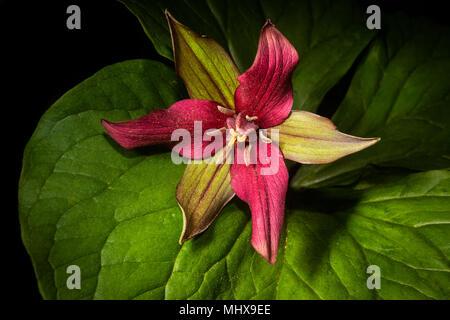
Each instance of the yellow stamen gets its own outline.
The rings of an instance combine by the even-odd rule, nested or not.
[[[257,116],[253,116],[251,117],[247,115],[245,117],[247,121],[253,121],[258,119],[258,117]]]
[[[228,142],[228,146],[230,147],[234,144],[235,140],[236,142],[237,134],[234,129],[230,128],[232,129],[229,129],[229,131],[232,136],[231,140]]]
[[[244,135],[240,136],[238,134],[237,139],[237,141],[240,142],[245,142],[247,138],[248,137]]]
[[[236,140],[236,136],[231,137],[233,138],[228,142],[228,147],[234,146],[232,145],[234,144]]]

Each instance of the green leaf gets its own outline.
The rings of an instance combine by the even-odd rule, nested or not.
[[[170,36],[164,16],[164,9],[168,9],[175,18],[198,33],[207,35],[217,41],[228,50],[241,73],[250,67],[255,58],[260,30],[269,17],[294,46],[300,55],[300,62],[293,76],[294,98],[294,108],[315,111],[329,89],[333,87],[349,69],[359,54],[367,45],[376,32],[367,29],[365,20],[367,15],[362,7],[355,1],[340,0],[336,1],[324,0],[287,0],[281,1],[263,0],[259,1],[253,0],[246,1],[236,0],[214,0],[187,2],[182,0],[164,1],[156,1],[120,0],[136,15],[147,34],[160,54],[172,60]]]
[[[364,167],[370,164],[403,167],[416,170],[424,170],[450,167],[450,128],[448,124],[450,117],[450,47],[449,28],[435,25],[423,20],[417,19],[413,21],[404,16],[385,18],[386,29],[384,34],[375,41],[359,66],[343,101],[332,120],[341,131],[361,137],[375,136],[382,137],[381,141],[371,148],[349,156],[327,165],[302,167],[293,180],[292,185],[296,187],[317,187],[353,181]]]
[[[184,86],[179,82],[171,69],[159,63],[143,60],[136,60],[116,64],[105,68],[80,84],[60,98],[42,118],[25,151],[19,190],[19,209],[24,244],[31,256],[43,298],[92,298],[102,285],[98,274],[115,257],[101,256],[102,250],[108,247],[111,235],[119,224],[124,225],[137,221],[146,221],[150,224],[140,230],[144,240],[138,246],[142,246],[156,238],[155,232],[163,237],[180,236],[182,219],[175,198],[175,189],[185,167],[172,165],[169,155],[154,148],[131,151],[123,149],[106,134],[100,123],[101,117],[117,121],[143,116],[152,109],[165,108],[186,96]],[[66,267],[72,264],[80,265],[82,272],[83,290],[66,290]],[[168,251],[162,251],[150,258],[166,260],[171,256]],[[165,264],[157,267],[162,273]],[[177,250],[179,246],[173,242],[172,247]],[[150,230],[151,225],[158,227],[154,231]],[[142,254],[151,253],[142,249]],[[126,251],[126,243],[121,248]]]
[[[358,190],[323,190],[289,195],[288,204],[299,197],[304,200],[302,205],[288,211],[277,264],[271,265],[256,253],[250,244],[251,225],[248,207],[240,201],[231,201],[206,232],[180,246],[178,242],[183,223],[182,216],[175,199],[175,189],[185,167],[171,163],[170,152],[153,147],[132,151],[121,148],[105,134],[100,124],[100,118],[122,120],[143,115],[153,108],[163,108],[186,95],[172,71],[158,63],[139,60],[121,63],[105,68],[67,93],[44,115],[26,149],[19,193],[21,225],[24,243],[32,258],[42,295],[48,299],[248,299],[322,299],[419,298],[450,299],[449,257],[450,227],[449,205],[450,172],[443,170],[409,175],[394,182]],[[69,290],[66,286],[68,265],[78,265],[81,269],[81,290]],[[378,265],[381,269],[381,289],[377,291],[366,288],[368,265]]]
[[[169,27],[165,15],[166,8],[178,21],[178,17],[183,17],[182,23],[193,30],[202,35],[207,35],[225,47],[227,42],[222,31],[218,25],[214,16],[203,1],[181,1],[177,0],[155,1],[129,0],[117,0],[122,3],[137,17],[148,37],[150,38],[159,54],[173,61],[173,54]]]

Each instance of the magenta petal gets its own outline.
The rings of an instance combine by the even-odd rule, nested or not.
[[[289,42],[275,27],[269,20],[262,29],[259,41],[258,49],[254,63],[246,72],[238,77],[240,85],[237,89],[235,94],[236,112],[244,112],[250,116],[258,116],[257,124],[263,128],[268,128],[282,123],[289,114],[292,108],[293,98],[291,79],[292,73],[298,62],[298,55],[295,49]]]
[[[235,162],[231,168],[231,184],[232,188],[239,198],[248,203],[250,207],[252,216],[252,244],[256,251],[262,255],[269,263],[275,264],[283,222],[285,198],[288,182],[288,172],[282,154],[276,145],[272,143],[266,146],[271,146],[266,157],[258,155],[258,163],[246,165]],[[236,155],[237,159],[241,151],[237,150]],[[266,171],[264,176],[261,171],[264,167]],[[270,162],[270,154],[273,154],[273,158]]]
[[[188,131],[192,138],[192,155],[183,155],[189,157],[194,157],[194,121],[201,121],[201,131],[197,123],[196,132],[202,135],[207,129],[219,129],[226,126],[225,123],[227,116],[218,110],[216,102],[205,100],[186,99],[177,102],[165,110],[155,110],[140,118],[122,122],[110,122],[102,119],[103,125],[112,138],[125,148],[130,149],[147,145],[164,143],[175,144],[171,139],[172,132],[177,129],[184,129]],[[202,149],[211,142],[205,140],[200,146]]]

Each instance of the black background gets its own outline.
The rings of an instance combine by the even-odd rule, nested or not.
[[[134,15],[122,4],[114,0],[106,1],[93,0],[51,1],[28,1],[0,0],[0,28],[1,76],[3,81],[0,87],[2,159],[7,162],[2,167],[6,176],[13,178],[3,181],[5,198],[3,203],[12,203],[11,207],[3,206],[2,215],[7,218],[2,220],[4,250],[2,256],[2,266],[5,270],[7,289],[12,296],[23,299],[41,300],[30,259],[23,246],[20,236],[17,207],[17,191],[24,146],[31,136],[41,116],[60,96],[80,82],[107,65],[125,60],[139,58],[153,59],[172,65],[170,61],[158,55]],[[440,22],[448,24],[448,12],[443,2],[431,1],[416,2],[406,1],[361,1],[363,5],[378,4],[383,12],[401,10],[413,16],[424,15]],[[66,8],[72,4],[80,5],[81,11],[81,30],[68,30],[66,26]]]
[[[13,200],[12,207],[2,212],[8,219],[2,222],[7,251],[2,259],[2,266],[10,276],[5,279],[10,287],[10,292],[16,292],[21,298],[41,299],[30,258],[26,252],[21,240],[17,206],[17,191],[24,147],[34,131],[41,116],[61,95],[100,69],[111,64],[129,59],[144,58],[170,63],[158,55],[134,15],[122,4],[117,1],[101,1],[97,0],[85,1],[34,1],[22,2],[13,0],[0,2],[1,65],[3,82],[0,91],[3,97],[8,96],[0,102],[2,111],[2,158],[8,163],[4,168],[11,181],[7,186],[8,194],[7,199]],[[68,30],[66,26],[67,7],[72,4],[80,5],[81,12],[81,30]]]

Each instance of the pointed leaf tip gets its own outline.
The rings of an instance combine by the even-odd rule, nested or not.
[[[337,130],[335,125],[327,118],[305,111],[293,111],[284,123],[271,129],[278,130],[278,135],[279,144],[285,158],[304,164],[323,164],[332,162],[347,155],[360,151],[373,145],[382,139],[378,138],[362,138],[345,134]],[[273,134],[269,132],[270,137]]]

